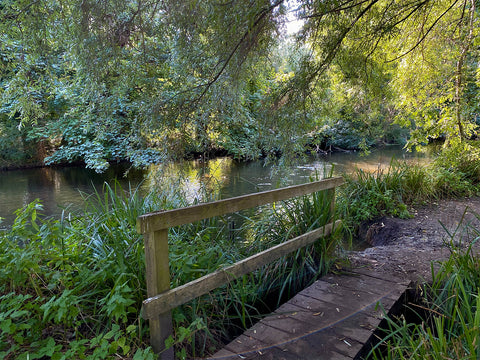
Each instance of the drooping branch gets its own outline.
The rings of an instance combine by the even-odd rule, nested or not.
[[[476,8],[475,0],[470,0],[470,14],[468,22],[468,33],[462,45],[461,52],[456,65],[455,84],[455,115],[459,133],[460,141],[464,140],[466,136],[463,126],[461,114],[461,100],[463,81],[463,69],[465,60],[468,52],[472,44],[473,38],[473,34],[474,20]],[[466,5],[467,0],[465,0]]]
[[[316,13],[300,17],[301,19],[306,20],[314,18],[321,18],[326,15],[334,13],[338,13],[353,9],[354,8],[360,6],[365,3],[369,2],[371,0],[362,0],[358,2],[353,0],[349,0],[345,2],[336,7],[326,10],[328,11],[323,11],[319,13]],[[353,4],[349,5],[345,5],[351,3],[353,2]]]
[[[341,33],[336,40],[333,46],[327,54],[324,59],[308,78],[309,82],[323,73],[326,69],[331,63],[335,57],[341,45],[350,31],[351,31],[361,18],[367,14],[370,10],[379,0],[371,0],[370,2],[352,21]]]
[[[220,77],[224,72],[231,61],[245,42],[254,29],[259,26],[264,19],[276,8],[282,4],[285,0],[277,0],[275,3],[259,12],[256,18],[251,27],[247,29],[239,40],[235,45],[223,63],[221,67],[206,84],[200,86],[205,88],[195,100],[197,102],[202,99],[213,85]]]
[[[442,18],[457,4],[459,0],[455,0],[441,15],[437,17],[435,21],[431,24],[418,41],[416,42],[414,46],[404,53],[400,55],[395,58],[389,60],[386,62],[393,62],[398,60],[404,57],[413,51],[424,42],[426,38],[429,34],[435,27]]]

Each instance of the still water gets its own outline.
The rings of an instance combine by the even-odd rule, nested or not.
[[[201,187],[217,192],[221,198],[226,198],[270,189],[283,186],[308,182],[309,178],[317,176],[321,178],[325,171],[330,171],[333,165],[334,174],[350,173],[359,167],[370,172],[389,165],[393,157],[403,161],[427,162],[428,158],[421,154],[404,153],[400,148],[388,147],[374,152],[366,156],[362,156],[357,153],[335,153],[330,155],[299,160],[295,164],[282,168],[272,165],[265,165],[263,161],[241,163],[228,158],[218,158],[204,163],[192,161],[165,167],[152,166],[147,170],[129,170],[124,166],[112,166],[106,173],[98,174],[91,170],[79,167],[43,168],[0,172],[0,218],[3,218],[0,228],[5,228],[12,224],[14,217],[14,211],[36,199],[40,199],[45,215],[59,216],[64,211],[75,211],[82,207],[84,197],[101,190],[105,182],[112,183],[116,178],[125,189],[139,186],[144,193],[157,186],[166,179],[182,178],[184,180],[172,182],[173,186],[181,186],[190,197],[195,197]]]

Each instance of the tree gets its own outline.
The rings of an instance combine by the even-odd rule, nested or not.
[[[139,165],[171,156],[181,156],[187,151],[207,154],[218,147],[227,146],[239,156],[253,157],[257,154],[298,152],[307,138],[306,134],[322,126],[329,114],[339,110],[352,115],[344,117],[370,129],[390,122],[394,115],[405,124],[413,119],[417,133],[424,137],[444,135],[461,140],[473,136],[477,93],[475,67],[478,56],[474,46],[477,33],[476,0],[307,0],[300,1],[272,0],[227,1],[165,0],[96,1],[90,0],[43,1],[14,0],[1,3],[0,14],[2,35],[1,112],[23,124],[34,124],[31,138],[56,140],[52,161],[83,159],[90,166],[101,170],[114,158],[128,159]],[[289,10],[305,22],[296,38],[290,61],[273,59]]]
[[[402,111],[398,121],[408,124],[412,121],[416,130],[411,142],[412,145],[428,142],[430,138],[446,137],[445,147],[475,137],[478,126],[476,119],[479,110],[476,99],[478,92],[476,76],[479,53],[473,46],[474,41],[478,34],[475,1],[451,2],[448,13],[442,7],[440,2],[434,2],[429,9],[429,14],[435,14],[435,25],[428,17],[421,23],[406,24],[412,29],[417,29],[417,33],[407,32],[401,42],[397,39],[389,46],[398,49],[392,56],[400,58],[394,81],[400,100],[399,107]],[[428,37],[429,42],[419,43],[420,26],[427,30],[421,37]]]

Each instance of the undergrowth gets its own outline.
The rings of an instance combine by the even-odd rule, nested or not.
[[[85,210],[76,214],[66,214],[60,219],[46,219],[41,216],[42,206],[37,200],[18,210],[12,228],[0,234],[0,359],[106,359],[111,358],[134,359],[153,359],[154,355],[148,343],[148,327],[140,315],[142,301],[146,298],[144,241],[135,229],[137,217],[152,210],[177,208],[191,204],[177,186],[172,186],[170,192],[140,196],[138,189],[122,189],[117,183],[113,187],[106,184],[103,191],[85,197]],[[227,340],[277,305],[269,303],[273,294],[275,299],[288,297],[326,271],[335,254],[338,237],[327,237],[316,244],[292,254],[174,310],[174,335],[166,345],[175,347],[179,358],[203,356],[214,351],[222,340]],[[324,192],[248,212],[204,220],[200,222],[171,229],[169,235],[171,286],[175,287],[331,221],[329,200]]]
[[[346,183],[339,191],[339,215],[353,232],[357,226],[363,222],[384,216],[392,216],[406,218],[410,216],[409,207],[441,199],[470,196],[480,193],[480,154],[477,158],[470,152],[461,152],[450,150],[446,150],[430,164],[425,165],[393,160],[387,169],[380,168],[373,172],[367,172],[359,168],[351,175],[344,175]]]

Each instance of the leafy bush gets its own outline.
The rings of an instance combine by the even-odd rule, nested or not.
[[[53,359],[86,358],[96,359],[113,357],[117,353],[127,356],[153,358],[152,352],[143,346],[141,339],[143,330],[138,318],[140,296],[133,286],[141,288],[142,284],[118,267],[118,262],[110,256],[101,258],[91,245],[94,239],[79,220],[40,220],[41,205],[36,201],[17,211],[17,216],[11,230],[0,235],[0,246],[2,250],[0,261],[3,270],[0,276],[0,316],[2,325],[0,329],[0,355],[5,358],[12,357],[30,359],[49,357]],[[128,253],[122,259],[132,260]]]
[[[404,190],[403,185],[405,169],[393,163],[392,163],[388,170],[379,169],[373,173],[369,173],[361,169],[357,169],[353,176],[345,176],[346,184],[341,190],[340,203],[342,218],[346,219],[352,224],[358,224],[363,221],[386,215],[405,217],[409,216],[407,208],[403,200],[403,196]]]

